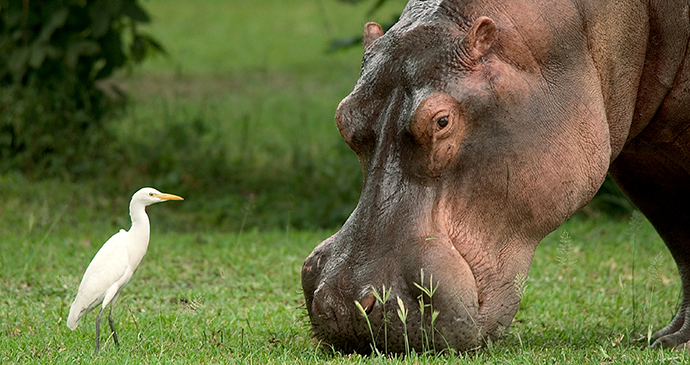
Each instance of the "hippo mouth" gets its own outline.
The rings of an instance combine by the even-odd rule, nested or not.
[[[380,352],[403,353],[413,350],[419,353],[430,351],[439,352],[449,348],[462,351],[476,348],[482,344],[482,331],[478,322],[479,305],[477,284],[470,267],[451,242],[444,239],[423,239],[414,246],[419,248],[417,253],[407,259],[399,260],[389,257],[372,266],[359,267],[356,273],[353,269],[352,253],[338,255],[335,251],[343,238],[338,233],[320,244],[304,262],[302,280],[308,314],[311,321],[314,336],[324,347],[346,352],[368,354],[375,350]]]

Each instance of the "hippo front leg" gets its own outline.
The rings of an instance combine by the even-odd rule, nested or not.
[[[682,283],[682,299],[677,314],[667,326],[653,334],[651,338],[652,347],[675,348],[690,348],[690,223],[690,210],[687,206],[690,202],[690,166],[683,166],[683,160],[677,161],[671,156],[680,156],[678,151],[662,149],[640,136],[629,145],[613,163],[610,171],[618,185],[651,222],[669,249],[677,265]]]
[[[677,313],[671,323],[662,329],[654,333],[651,338],[652,347],[672,348],[685,349],[690,349],[690,304],[686,298],[686,294],[683,294],[683,300]]]

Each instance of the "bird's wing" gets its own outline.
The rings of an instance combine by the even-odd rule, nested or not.
[[[129,268],[129,261],[126,246],[127,232],[122,229],[107,241],[96,254],[87,268],[84,274],[75,299],[70,310],[70,314],[68,320],[68,325],[73,325],[75,329],[79,320],[86,313],[102,303],[105,292],[116,284],[120,287],[127,283],[132,272]],[[114,289],[119,291],[119,288]]]

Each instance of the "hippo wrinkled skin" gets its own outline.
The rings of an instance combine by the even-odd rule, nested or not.
[[[334,118],[341,134],[360,159],[364,180],[359,204],[340,230],[315,248],[303,264],[302,285],[315,338],[340,351],[370,352],[373,346],[368,324],[355,302],[367,313],[378,349],[399,352],[405,351],[404,328],[397,317],[398,297],[409,311],[406,326],[411,348],[469,350],[497,337],[512,322],[520,301],[514,282],[527,275],[538,242],[591,200],[609,172],[624,192],[656,228],[677,262],[684,292],[678,313],[669,325],[652,336],[654,346],[673,347],[690,341],[690,132],[690,70],[686,56],[690,34],[689,1],[579,0],[433,0],[409,2],[397,23],[385,33],[377,23],[365,24],[362,73],[352,92],[339,105]],[[391,294],[385,305],[374,298],[374,288],[381,295],[384,285]],[[419,287],[431,287],[431,276],[437,289],[431,299]],[[419,297],[427,305],[425,320],[421,320]],[[438,314],[431,331],[431,303]]]

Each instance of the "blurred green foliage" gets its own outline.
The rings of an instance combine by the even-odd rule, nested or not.
[[[358,159],[341,138],[332,118],[339,101],[351,91],[360,71],[361,47],[354,47],[327,54],[323,49],[336,35],[361,33],[364,21],[385,22],[399,14],[405,0],[386,1],[384,8],[373,8],[371,0],[352,5],[336,1],[314,2],[310,0],[242,2],[179,0],[172,5],[168,0],[146,0],[146,11],[125,10],[136,1],[0,1],[0,70],[0,200],[5,207],[6,220],[10,210],[20,215],[34,203],[46,208],[45,216],[78,215],[80,207],[91,210],[81,216],[107,221],[117,216],[119,226],[127,226],[126,206],[133,192],[145,185],[185,196],[186,202],[166,209],[168,229],[185,230],[215,229],[240,231],[254,228],[335,228],[344,222],[357,204],[362,181]],[[596,200],[581,213],[587,216],[624,212],[630,206],[609,180]],[[104,94],[103,77],[113,75],[107,82],[127,90],[127,106],[121,109]],[[94,38],[93,29],[96,15],[110,14],[109,37]],[[141,31],[153,34],[165,44],[170,57],[148,57],[138,49],[159,50],[161,46]],[[21,67],[10,70],[10,59],[23,51],[28,55]],[[67,8],[67,19],[53,22],[47,14],[59,12]],[[22,17],[31,8],[43,14],[30,21]],[[98,43],[98,51],[66,45]],[[148,19],[147,12],[156,18],[148,24],[135,26]],[[51,42],[38,41],[44,29]],[[127,66],[145,58],[140,68]],[[97,5],[111,13],[93,11]],[[6,22],[14,13],[15,23]]]
[[[137,30],[137,24],[149,22],[148,13],[134,0],[0,0],[0,171],[17,170],[36,176],[77,175],[100,170],[97,157],[109,152],[103,146],[109,139],[104,125],[109,115],[121,105],[122,94],[117,88],[108,86],[101,81],[131,63],[141,62],[150,50],[163,51],[161,45],[151,37]]]
[[[311,117],[301,121],[295,115],[293,123],[280,123],[281,114],[293,114],[287,104],[295,103],[294,97],[286,96],[276,107],[259,114],[240,114],[233,118],[223,114],[223,110],[233,107],[212,103],[213,107],[201,108],[195,105],[180,105],[186,101],[176,98],[177,105],[155,102],[144,105],[135,103],[128,111],[115,132],[124,160],[115,172],[119,179],[103,182],[112,191],[122,189],[123,183],[130,188],[120,192],[127,195],[135,186],[152,185],[171,190],[185,197],[184,213],[177,228],[222,228],[236,231],[251,227],[274,228],[292,227],[300,229],[329,228],[342,224],[357,203],[362,179],[358,158],[340,138],[329,120],[321,120]],[[318,132],[309,129],[323,121],[331,132],[325,140],[319,133],[313,141],[310,135]],[[314,101],[301,101],[307,105],[298,107],[294,113],[305,113]],[[259,101],[242,99],[250,108]],[[319,108],[324,114],[331,109]]]

